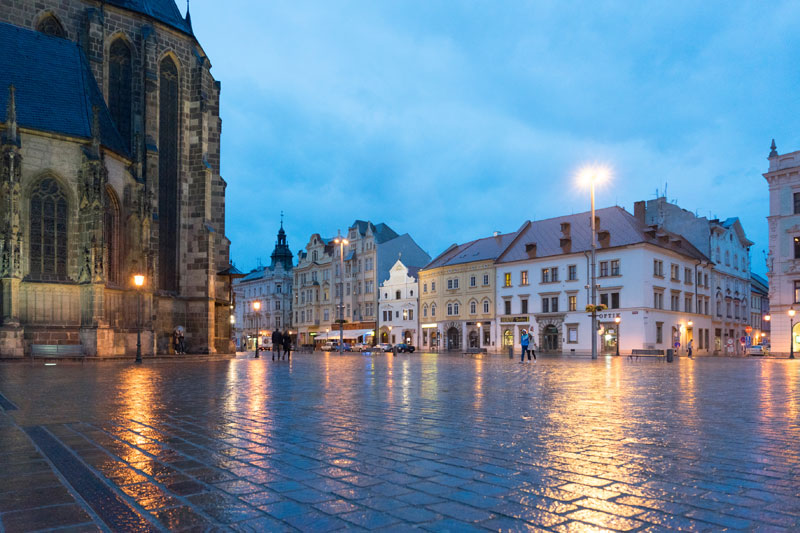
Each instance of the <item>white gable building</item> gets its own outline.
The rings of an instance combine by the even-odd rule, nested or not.
[[[399,258],[390,270],[388,279],[381,285],[379,303],[380,331],[379,342],[404,343],[419,346],[419,316],[418,312],[419,302],[418,280],[417,273],[419,269],[415,267],[406,267]]]

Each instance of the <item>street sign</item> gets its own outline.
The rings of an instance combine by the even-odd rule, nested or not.
[[[675,342],[674,344],[674,348],[680,348],[681,345],[680,342]]]

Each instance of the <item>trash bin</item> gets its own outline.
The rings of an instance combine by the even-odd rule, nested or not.
[[[508,353],[509,359],[513,359],[513,346],[507,346]]]
[[[666,358],[667,362],[673,362],[674,356],[674,350],[672,349],[667,349],[666,354]]]

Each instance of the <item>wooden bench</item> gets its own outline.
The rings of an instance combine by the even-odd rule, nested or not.
[[[637,359],[637,361],[639,357],[649,357],[666,358],[666,354],[664,350],[652,349],[633,349],[627,358],[630,360]]]
[[[31,358],[50,358],[73,357],[84,357],[82,346],[78,344],[72,345],[55,345],[33,344],[31,346]]]

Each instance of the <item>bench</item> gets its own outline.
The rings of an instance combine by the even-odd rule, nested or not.
[[[637,359],[637,361],[639,357],[649,357],[666,358],[665,350],[653,349],[633,349],[627,358],[630,360]]]
[[[72,357],[84,357],[82,346],[78,344],[70,345],[57,345],[31,344],[31,358],[49,358]]]

